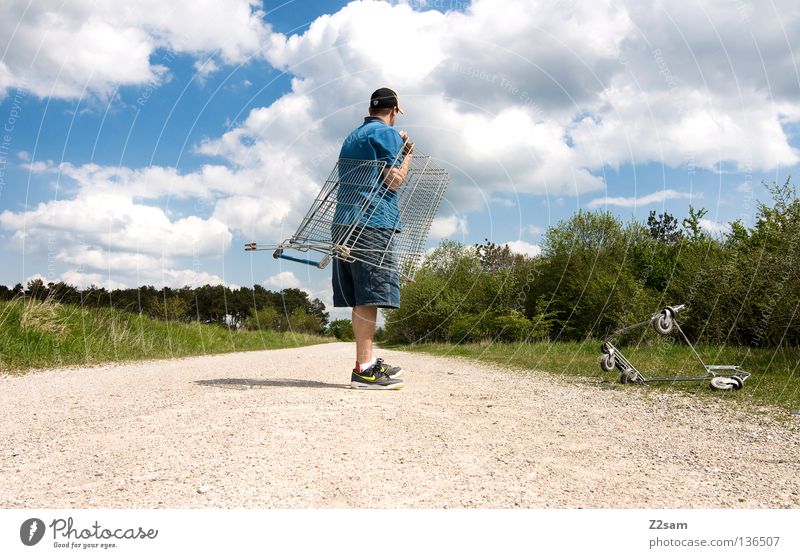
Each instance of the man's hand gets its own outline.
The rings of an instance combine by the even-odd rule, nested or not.
[[[403,131],[400,131],[399,134],[404,143],[403,144],[402,158],[405,159],[405,157],[413,153],[414,144],[409,140],[407,132]]]
[[[404,142],[401,155],[402,163],[400,167],[393,167],[384,169],[384,183],[390,190],[395,191],[400,188],[407,175],[411,162],[414,148],[414,144],[408,140],[408,134],[404,131],[400,131],[399,133]]]

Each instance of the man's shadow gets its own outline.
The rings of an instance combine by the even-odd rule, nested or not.
[[[286,378],[268,379],[225,378],[224,378],[219,379],[199,380],[194,382],[195,384],[210,387],[217,387],[231,389],[239,389],[243,390],[255,388],[282,387],[315,388],[344,389],[349,387],[349,385],[328,383],[310,380],[303,380]]]

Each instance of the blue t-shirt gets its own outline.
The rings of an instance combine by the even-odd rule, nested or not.
[[[352,184],[346,177],[341,176],[342,172],[352,172],[352,166],[340,161],[340,182],[337,194],[337,205],[333,220],[335,225],[352,225],[367,200],[378,190],[357,225],[373,228],[401,230],[402,226],[400,221],[397,200],[397,192],[390,190],[383,182],[382,173],[375,173],[357,185]],[[349,134],[344,141],[339,155],[340,159],[382,161],[388,166],[401,166],[402,158],[398,156],[403,146],[403,140],[396,130],[376,117],[367,117],[361,126]]]

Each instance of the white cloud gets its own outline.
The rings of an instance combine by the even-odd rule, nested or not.
[[[71,265],[91,268],[97,270],[124,269],[134,272],[141,271],[152,273],[162,269],[165,265],[174,263],[172,259],[160,258],[145,254],[120,251],[109,251],[86,245],[71,245],[67,247],[62,247],[55,255],[55,260]]]
[[[255,55],[260,55],[263,45],[269,42],[271,31],[262,19],[261,3],[253,0],[176,0],[169,2],[158,0],[139,0],[122,5],[111,0],[71,0],[67,2],[29,2],[25,0],[6,0],[0,10],[0,36],[7,47],[0,68],[0,97],[7,88],[22,87],[41,97],[78,98],[88,93],[103,97],[109,96],[117,86],[156,84],[163,78],[163,64],[171,61],[176,53],[200,54],[213,53],[225,63],[240,63]],[[156,56],[157,49],[161,49],[167,54]]]
[[[263,284],[266,286],[281,290],[289,288],[299,288],[302,284],[300,280],[290,271],[282,271],[275,275],[271,276],[264,280]]]
[[[666,189],[639,197],[604,197],[591,200],[586,207],[593,208],[609,206],[630,207],[635,207],[648,205],[658,203],[662,203],[667,200],[674,199],[698,199],[700,195],[687,192],[680,192],[670,189]]]
[[[108,274],[82,272],[75,270],[68,270],[60,275],[59,280],[69,285],[82,289],[94,286],[100,288],[104,288],[108,290],[123,289],[130,287],[130,285],[111,279]]]
[[[700,228],[709,233],[713,235],[723,235],[731,232],[731,226],[727,223],[721,223],[713,220],[707,219],[700,219],[699,222]]]
[[[505,245],[514,253],[532,257],[539,255],[541,253],[541,249],[539,245],[535,245],[521,240],[506,242]]]
[[[201,85],[205,83],[208,77],[220,69],[219,65],[215,62],[213,58],[209,58],[204,60],[198,60],[192,65],[196,72],[196,78]]]
[[[429,239],[433,241],[442,239],[446,239],[458,233],[462,237],[468,234],[468,227],[467,218],[463,216],[453,215],[435,218],[432,223],[429,235]]]
[[[43,203],[26,212],[3,211],[0,215],[0,227],[16,231],[12,239],[20,239],[24,237],[45,238],[48,232],[57,232],[61,245],[68,246],[88,245],[123,251],[171,257],[221,254],[230,246],[232,235],[224,224],[215,218],[204,219],[194,216],[171,220],[161,208],[134,203],[126,195],[89,193],[70,200],[56,200]]]
[[[529,224],[524,227],[524,230],[527,234],[535,236],[543,234],[546,230],[542,227],[534,224]]]
[[[516,205],[513,200],[497,196],[491,196],[488,200],[489,204],[497,205],[503,207],[513,207]]]
[[[101,287],[108,290],[132,288],[147,285],[161,288],[165,286],[173,288],[181,288],[187,286],[194,288],[208,284],[213,285],[224,285],[232,289],[238,289],[239,285],[228,282],[216,275],[187,269],[165,269],[158,273],[149,273],[133,276],[110,272],[105,273],[80,271],[75,269],[69,269],[61,274],[58,280],[70,285],[80,288],[87,288],[91,286]]]

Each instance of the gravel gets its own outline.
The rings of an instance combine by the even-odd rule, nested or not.
[[[540,373],[523,374],[471,361],[392,351],[380,352],[387,361],[404,366],[405,390],[389,392],[347,390],[354,345],[339,343],[292,349],[46,371],[0,378],[0,508],[288,508],[417,507],[430,508],[797,508],[800,504],[798,419],[776,422],[773,412],[744,411],[733,402],[651,390],[641,385],[615,389],[594,379],[571,380]]]

